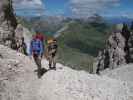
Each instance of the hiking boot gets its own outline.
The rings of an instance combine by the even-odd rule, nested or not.
[[[56,67],[51,67],[50,65],[49,69],[54,70],[56,70]]]
[[[56,67],[50,67],[51,70],[56,70]]]

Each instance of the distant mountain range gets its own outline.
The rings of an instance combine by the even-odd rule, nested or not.
[[[38,17],[30,19],[30,21],[32,24],[34,28],[35,29],[36,29],[43,32],[48,32],[53,33],[53,34],[57,31],[62,27],[64,26],[64,22],[63,22],[65,19],[65,17],[61,16],[41,16],[43,17]]]
[[[72,21],[78,22],[76,21],[83,23],[81,22],[87,23],[95,21],[98,23],[98,22],[100,23],[104,21],[102,17],[97,15],[86,19],[79,19],[67,17],[61,16],[47,16],[31,17],[21,17],[18,19],[23,19],[25,22],[25,24],[30,24],[31,26],[34,30],[38,30],[42,32],[49,32],[54,33],[56,32],[66,25],[66,23],[68,23]]]
[[[94,16],[86,18],[87,19],[80,19],[68,17],[60,16],[62,15],[56,16],[48,16],[44,15],[46,16],[31,17],[22,17],[25,19],[31,22],[36,22],[40,21],[45,22],[45,21],[49,23],[50,24],[59,24],[63,22],[66,22],[67,20],[67,22],[71,20],[79,20],[87,22],[96,21],[103,21],[103,20],[108,23],[113,24],[127,23],[128,24],[132,22],[133,20],[133,18],[121,17],[123,16],[117,17],[103,17],[99,15],[95,14]]]
[[[130,25],[133,20],[133,18],[121,17],[106,17],[104,18],[107,23],[115,24],[126,23]]]

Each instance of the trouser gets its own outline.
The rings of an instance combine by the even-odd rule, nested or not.
[[[50,54],[49,57],[49,68],[55,68],[56,66],[55,54]]]
[[[38,68],[38,71],[42,70],[41,69],[41,60],[38,55],[34,54],[33,57],[36,64]]]

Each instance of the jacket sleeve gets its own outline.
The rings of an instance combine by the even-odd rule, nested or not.
[[[39,52],[40,56],[41,56],[43,52],[43,44],[40,40],[40,54]]]

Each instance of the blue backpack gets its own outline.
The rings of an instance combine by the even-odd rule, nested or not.
[[[31,43],[31,54],[33,52],[35,54],[39,55],[40,53],[40,56],[43,52],[43,46],[42,42],[38,39],[33,39]]]

